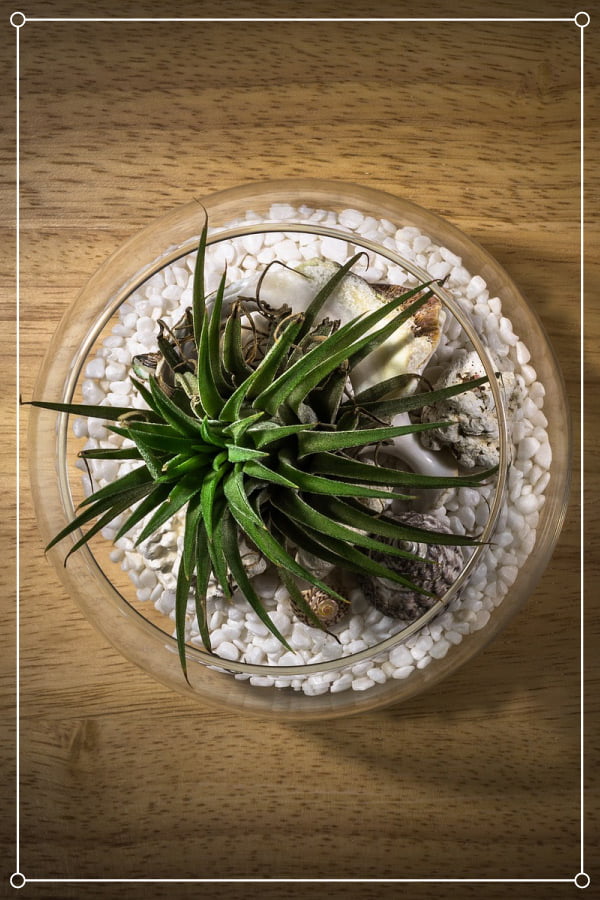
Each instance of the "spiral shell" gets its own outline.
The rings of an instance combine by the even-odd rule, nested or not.
[[[304,598],[323,626],[328,628],[342,620],[349,610],[349,604],[340,602],[320,588],[312,587],[302,592]],[[315,623],[295,601],[291,599],[292,609],[296,617],[303,623],[314,627]]]
[[[387,616],[412,621],[432,607],[452,585],[462,570],[465,561],[459,548],[451,545],[428,544],[379,538],[383,542],[409,551],[433,561],[433,564],[416,560],[395,557],[379,551],[368,551],[371,558],[433,594],[429,596],[417,593],[409,588],[387,579],[359,575],[359,582],[369,602]],[[433,516],[416,512],[406,512],[394,516],[399,524],[451,533],[450,529],[445,527]]]

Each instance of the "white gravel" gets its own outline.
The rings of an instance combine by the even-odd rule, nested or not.
[[[255,685],[301,690],[308,695],[349,690],[364,691],[389,679],[404,679],[450,652],[469,634],[485,627],[533,549],[552,457],[543,410],[544,390],[531,363],[530,351],[515,333],[498,297],[491,297],[484,279],[465,270],[459,257],[413,227],[398,228],[386,220],[377,220],[351,208],[339,213],[278,204],[270,210],[270,220],[300,220],[340,227],[379,242],[429,271],[435,277],[447,277],[445,284],[501,363],[503,370],[522,377],[528,395],[513,415],[513,461],[508,478],[509,506],[503,507],[492,546],[485,553],[459,597],[431,623],[393,650],[331,672],[306,675],[235,674]],[[234,602],[225,602],[216,592],[208,604],[214,652],[223,659],[265,666],[314,664],[359,652],[398,631],[404,625],[369,606],[359,590],[351,591],[352,615],[334,628],[339,641],[292,619],[287,592],[268,571],[253,580],[277,626],[295,651],[291,654],[271,635],[242,597],[234,597]],[[86,402],[122,406],[134,401],[128,373],[132,356],[156,349],[157,318],[173,325],[191,302],[195,252],[148,279],[120,308],[118,320],[85,370],[82,391]],[[291,233],[254,235],[209,249],[206,265],[207,290],[215,290],[225,262],[230,282],[243,278],[277,257],[290,265],[318,256],[342,262],[355,250],[350,242]],[[182,515],[177,515],[169,528],[137,550],[132,549],[135,532],[120,540],[110,556],[128,572],[141,602],[152,602],[158,611],[174,620],[175,574],[181,547]],[[434,515],[460,532],[470,532],[486,524],[493,488],[447,491]],[[469,348],[457,323],[449,316],[431,367],[446,366],[456,351]],[[112,447],[121,441],[98,420],[76,419],[73,426],[76,436],[87,439],[86,447]],[[398,267],[370,254],[365,278],[410,286],[417,280]],[[102,486],[138,463],[98,461],[92,465],[96,486]],[[187,623],[188,640],[201,647],[193,601],[189,601]],[[102,534],[112,540],[120,522],[116,519]],[[261,221],[260,217],[249,211],[247,221]]]

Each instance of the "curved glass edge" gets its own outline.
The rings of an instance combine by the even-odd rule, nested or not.
[[[276,694],[274,713],[279,718],[285,715],[283,697],[289,697],[290,713],[294,718],[311,718],[336,714],[340,697],[345,703],[344,715],[388,704],[398,697],[400,687],[405,700],[436,683],[486,646],[521,607],[540,578],[553,550],[564,520],[570,480],[570,427],[558,429],[560,456],[569,460],[561,475],[562,484],[553,498],[552,515],[544,508],[534,552],[538,562],[533,570],[521,570],[511,592],[522,594],[519,605],[502,602],[483,632],[477,632],[446,657],[426,669],[415,672],[407,682],[388,681],[349,701],[346,693],[321,698],[273,688],[247,689],[247,683],[226,679],[237,686],[229,685],[227,700],[216,697],[216,703],[225,702],[264,716],[273,700],[266,695]],[[164,255],[164,229],[176,236],[167,253],[175,249],[179,239],[190,235],[190,217],[198,223],[198,234],[204,221],[205,211],[219,205],[223,218],[235,218],[247,196],[257,199],[255,192],[262,184],[215,194],[200,204],[196,201],[178,209],[133,237],[105,262],[82,292],[72,308],[67,311],[48,351],[36,388],[36,395],[61,396],[64,383],[60,363],[69,365],[69,335],[75,331],[80,341],[82,318],[79,314],[83,305],[90,323],[98,313],[98,296],[111,297],[119,286],[115,284],[115,271],[122,287],[124,274],[132,284],[148,268],[141,259],[140,252],[148,259],[148,251],[154,242],[158,258]],[[490,254],[447,222],[413,204],[379,192],[339,182],[325,184],[318,180],[270,183],[268,194],[261,193],[262,203],[282,203],[282,190],[285,201],[297,206],[300,202],[345,208],[364,202],[371,212],[375,205],[381,218],[386,211],[398,226],[409,224],[421,228],[442,246],[449,243],[448,234],[454,238],[453,251],[459,253],[468,267],[485,277],[503,282],[503,295],[507,284],[516,301],[524,300],[516,286]],[[46,535],[56,533],[55,522],[67,514],[63,497],[55,497],[48,503],[47,485],[57,474],[54,456],[48,457],[47,433],[56,430],[55,414],[33,409],[30,424],[31,459],[37,461],[31,468],[32,487],[41,529]],[[116,641],[118,649],[165,684],[185,694],[200,694],[209,702],[215,702],[214,685],[205,690],[200,686],[186,688],[177,667],[159,674],[147,664],[146,648],[129,648]],[[527,316],[533,318],[551,362],[550,370],[559,383],[558,390],[562,416],[570,422],[564,383],[556,358],[535,311],[527,305]],[[80,603],[86,614],[113,644],[115,638],[104,616],[94,617],[89,601]],[[58,571],[66,587],[77,596],[81,586],[75,572],[62,571],[59,565]],[[124,271],[114,267],[119,260],[128,265]],[[381,650],[379,644],[366,655],[373,656]],[[390,206],[389,212],[382,205],[382,197]],[[78,317],[72,317],[73,307],[78,307]],[[162,642],[166,635],[156,628]],[[127,610],[119,609],[119,616],[127,615]],[[346,657],[341,661],[345,666],[351,658]],[[468,263],[474,253],[476,262]]]

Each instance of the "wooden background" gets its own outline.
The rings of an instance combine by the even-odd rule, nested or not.
[[[482,243],[508,270],[540,315],[562,363],[575,421],[574,485],[569,517],[552,562],[528,606],[493,646],[432,692],[401,707],[329,723],[289,725],[218,713],[171,693],[120,657],[83,619],[44,558],[29,497],[23,437],[21,500],[21,869],[29,877],[384,878],[410,877],[571,878],[579,871],[579,30],[573,23],[95,23],[29,23],[21,31],[21,289],[21,391],[29,398],[45,347],[62,313],[97,266],[129,236],[161,214],[193,196],[263,178],[310,175],[358,182],[404,196],[442,215]],[[27,885],[22,896],[50,898],[111,897],[301,898],[568,897],[576,890],[571,884],[232,884],[186,885]],[[598,396],[599,392],[597,226],[592,165],[588,173],[587,430],[587,567],[592,595],[598,575]],[[14,508],[6,494],[2,647],[4,693],[2,889],[14,868]],[[1,211],[3,283],[2,326],[12,346],[14,329],[14,32],[7,20],[14,7],[2,4],[2,88],[6,121]],[[345,3],[323,2],[300,3],[290,15],[325,16],[448,15],[446,3]],[[597,822],[592,807],[593,769],[598,759],[591,719],[597,708],[597,617],[589,604],[588,872],[598,878]],[[160,2],[30,1],[26,15],[170,15]],[[177,15],[282,15],[282,3],[222,2],[176,3]],[[598,19],[586,30],[589,158],[597,149]],[[580,7],[554,0],[524,4],[506,1],[493,4],[493,16],[571,16]],[[4,484],[14,484],[13,355],[9,354],[6,418],[0,461]],[[487,3],[457,3],[452,15],[489,16]]]

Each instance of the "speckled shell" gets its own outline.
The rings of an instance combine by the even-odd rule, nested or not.
[[[371,558],[409,579],[414,583],[433,593],[434,597],[419,594],[401,585],[386,579],[360,576],[359,581],[369,602],[387,616],[412,621],[428,610],[452,585],[462,570],[465,561],[461,552],[457,547],[444,545],[402,542],[379,538],[383,541],[435,561],[435,565],[408,559],[403,559],[377,551],[368,551]],[[397,523],[451,533],[450,529],[446,528],[433,516],[416,512],[396,514]]]

